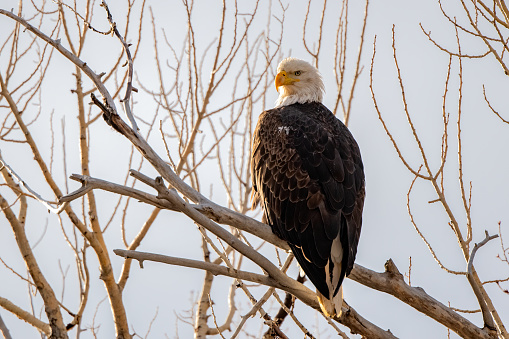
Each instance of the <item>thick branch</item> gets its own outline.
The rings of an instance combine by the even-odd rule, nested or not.
[[[175,206],[171,205],[167,200],[160,199],[155,196],[133,188],[108,182],[108,181],[78,174],[71,174],[70,179],[78,181],[82,183],[82,187],[71,193],[60,198],[58,202],[62,203],[69,202],[82,197],[94,189],[100,189],[114,193],[130,197],[159,208],[165,209],[176,210]]]
[[[366,286],[392,295],[421,312],[454,331],[463,338],[480,338],[491,339],[496,338],[496,334],[486,329],[479,328],[475,325],[429,295],[421,287],[410,287],[404,280],[391,258],[385,263],[385,272],[381,273],[375,272],[356,264],[349,277],[349,278]]]
[[[288,244],[273,234],[269,226],[245,215],[216,204],[204,198],[203,204],[191,205],[189,206],[216,222],[234,227],[252,234],[285,250],[289,250]],[[69,202],[81,197],[91,190],[96,189],[100,189],[114,193],[128,196],[156,207],[176,211],[179,209],[167,200],[136,189],[95,178],[78,174],[72,174],[70,178],[80,182],[84,185],[77,190],[59,199],[59,203]],[[148,177],[137,171],[131,170],[131,174],[137,179],[154,188],[159,187],[155,180]]]

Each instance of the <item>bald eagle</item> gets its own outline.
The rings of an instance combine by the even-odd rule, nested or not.
[[[346,126],[331,113],[322,103],[324,88],[320,72],[308,62],[294,58],[285,58],[278,66],[275,84],[279,94],[275,108],[261,113],[253,137],[251,167],[253,190],[253,206],[261,205],[264,211],[263,221],[271,226],[272,232],[288,243],[303,270],[317,289],[317,297],[323,312],[328,316],[340,315],[343,298],[342,283],[353,267],[360,235],[365,191],[364,171],[359,148],[354,138]]]

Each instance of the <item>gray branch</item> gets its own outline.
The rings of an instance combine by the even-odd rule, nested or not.
[[[40,195],[32,189],[30,187],[8,164],[4,161],[0,152],[0,169],[5,168],[10,175],[18,182],[18,184],[31,194],[31,196],[45,206],[51,213],[59,214],[66,208],[67,204],[65,203],[58,205],[60,206],[54,207],[51,205],[56,203],[52,202],[46,200]]]
[[[441,303],[429,295],[420,287],[413,287],[408,285],[392,260],[390,258],[385,265],[385,273],[380,273],[372,271],[359,265],[355,265],[349,277],[349,278],[366,286],[392,295],[410,306],[449,328],[464,338],[477,338],[490,339],[497,338],[496,333],[488,329],[480,328],[445,305]]]
[[[484,295],[483,292],[476,282],[474,276],[474,268],[473,266],[474,258],[479,248],[483,246],[491,240],[499,237],[497,235],[489,236],[488,231],[485,231],[485,238],[479,243],[475,244],[468,261],[467,268],[467,278],[477,299],[481,309],[483,317],[484,325],[488,328],[496,331],[496,326],[493,318],[492,313]]]
[[[0,314],[0,332],[4,337],[6,339],[12,339],[12,335],[11,337],[10,332],[2,318]]]

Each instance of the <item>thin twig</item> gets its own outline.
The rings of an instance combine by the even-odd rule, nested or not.
[[[5,162],[1,156],[0,152],[0,169],[5,168],[10,174],[18,183],[22,187],[29,192],[31,196],[42,204],[51,212],[55,214],[60,214],[67,206],[67,202],[59,205],[55,202],[50,202],[41,197],[40,195],[28,186],[24,180],[8,165]],[[57,207],[53,207],[52,204],[58,205]]]

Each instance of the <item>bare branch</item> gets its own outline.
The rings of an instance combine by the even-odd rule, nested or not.
[[[144,261],[153,261],[173,265],[199,269],[208,271],[215,275],[220,275],[261,284],[281,289],[297,295],[302,296],[306,300],[316,299],[313,292],[299,283],[289,278],[283,283],[269,276],[250,272],[243,271],[211,263],[200,261],[144,252],[115,249],[114,253],[119,256],[126,258],[130,258],[138,261],[143,269]]]
[[[101,5],[105,10],[107,14],[107,19],[110,24],[111,30],[119,40],[123,47],[127,57],[128,63],[128,76],[126,92],[124,97],[121,101],[123,102],[125,111],[128,118],[134,131],[139,131],[139,129],[132,113],[131,112],[131,94],[133,90],[138,91],[132,86],[133,68],[133,60],[129,49],[129,45],[125,41],[123,37],[119,32],[110,12],[107,3],[104,1],[102,1]]]
[[[509,124],[509,120],[504,119],[500,114],[499,112],[494,109],[487,97],[486,92],[485,86],[483,84],[483,92],[484,98],[489,107],[494,114],[498,117],[499,117],[502,122]]]
[[[4,337],[6,339],[12,339],[12,335],[11,337],[10,332],[6,325],[1,316],[0,317],[0,332]]]
[[[489,237],[489,232],[485,231],[485,238],[479,243],[475,244],[469,259],[467,266],[467,277],[470,284],[475,294],[481,308],[483,316],[484,323],[486,327],[492,330],[496,330],[496,325],[492,316],[492,315],[497,313],[496,312],[492,305],[489,307],[485,296],[485,292],[477,285],[474,276],[474,272],[473,263],[475,255],[479,249],[491,240],[499,237],[498,233]]]
[[[206,199],[203,203],[198,205],[188,205],[198,212],[219,223],[232,226],[255,235],[266,241],[286,250],[289,250],[289,246],[279,238],[273,234],[269,226],[246,216],[216,204]],[[77,174],[73,174],[70,178],[82,182],[83,186],[76,191],[61,198],[59,202],[69,202],[78,198],[84,195],[91,190],[96,189],[100,189],[128,196],[140,200],[157,207],[173,210],[180,210],[177,206],[159,196],[157,197],[144,192],[121,185],[116,184],[103,180]],[[156,180],[151,179],[136,171],[131,170],[131,174],[139,180],[155,188],[166,190],[163,184],[161,188],[161,183],[156,183]]]
[[[22,224],[16,217],[4,197],[0,194],[0,208],[7,219],[15,235],[16,242],[31,276],[45,304],[45,311],[49,320],[50,332],[51,338],[67,338],[67,333],[60,310],[60,307],[53,290],[41,271],[29,243],[25,233],[25,229]],[[1,172],[5,180],[8,182],[9,178],[5,168]]]
[[[17,181],[19,185],[27,190],[31,195],[34,198],[42,204],[51,212],[55,214],[60,214],[67,206],[67,204],[62,204],[57,207],[54,207],[50,204],[55,204],[44,199],[36,192],[29,187],[21,178],[10,166],[6,164],[2,157],[0,152],[0,170],[4,168],[8,171],[13,178]]]
[[[254,282],[284,290],[294,295],[306,304],[319,311],[319,307],[315,293],[292,279],[288,278],[283,282],[279,279],[274,279],[268,276],[237,270],[214,264],[194,260],[172,257],[156,254],[116,249],[115,254],[127,258],[132,258],[140,261],[140,266],[146,260],[154,261],[169,264],[206,270],[216,275],[222,275]],[[349,306],[338,320],[351,329],[353,333],[358,333],[370,338],[395,338],[391,333],[383,330],[368,321],[359,315],[352,307]]]
[[[479,328],[468,320],[430,296],[421,287],[412,287],[406,284],[403,277],[392,260],[390,259],[385,263],[385,273],[377,273],[356,264],[349,278],[366,286],[392,295],[410,306],[423,313],[452,330],[464,338],[481,338],[492,339],[496,338],[496,334],[487,329],[483,329]]]
[[[0,297],[0,307],[1,307],[15,315],[19,318],[35,327],[36,328],[47,336],[50,336],[52,332],[50,325],[47,324],[37,318],[31,313],[24,310],[14,304],[6,298]]]

